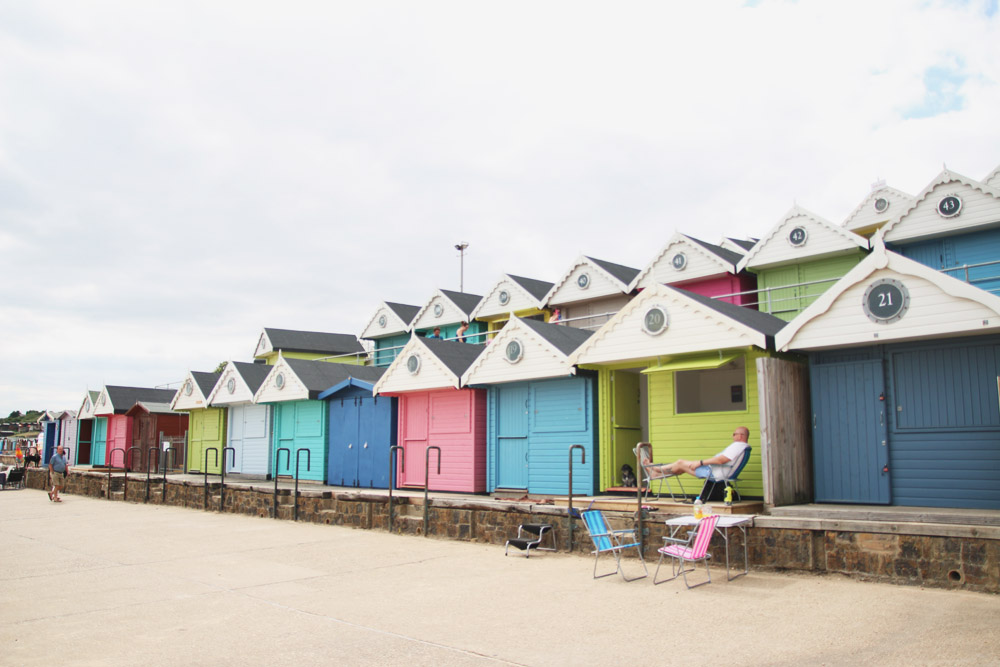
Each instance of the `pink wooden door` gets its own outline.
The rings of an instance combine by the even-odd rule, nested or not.
[[[398,471],[399,486],[408,485],[423,486],[425,481],[425,451],[428,444],[427,440],[429,419],[429,399],[426,393],[401,396],[399,401],[400,421],[400,434],[399,439],[404,448],[405,471]]]
[[[111,415],[108,420],[107,449],[107,455],[106,459],[111,467],[124,467],[124,451],[112,451],[116,449],[127,451],[131,445],[132,425],[132,418],[122,415]]]

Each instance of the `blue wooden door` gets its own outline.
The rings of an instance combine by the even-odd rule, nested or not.
[[[45,423],[44,451],[43,454],[42,465],[47,465],[55,451],[55,448],[58,437],[58,429],[57,431],[58,422],[51,421]]]
[[[107,417],[99,417],[94,419],[92,444],[91,451],[91,464],[94,466],[104,466],[106,457]]]
[[[375,420],[375,414],[374,397],[358,397],[357,402],[358,436],[357,440],[361,443],[358,450],[357,485],[370,488],[374,486],[373,478],[375,474],[375,452],[379,444],[375,439],[376,435],[373,431]],[[383,468],[386,464],[386,458],[381,458],[378,462]]]
[[[358,398],[352,397],[331,400],[329,415],[330,440],[329,465],[327,480],[329,484],[343,486],[358,486],[359,460],[359,413]]]
[[[528,471],[529,389],[527,384],[517,384],[498,388],[497,396],[497,487],[503,488],[528,489]]]
[[[873,504],[888,504],[890,500],[890,486],[883,361],[879,359],[814,365],[810,368],[810,376],[813,412],[814,476],[816,501]]]

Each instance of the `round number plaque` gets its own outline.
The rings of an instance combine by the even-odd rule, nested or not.
[[[878,213],[884,213],[889,207],[890,203],[886,198],[880,197],[874,201],[874,210]]]
[[[277,389],[282,390],[285,386],[285,378],[283,373],[278,373],[275,377],[275,385]]]
[[[520,361],[523,357],[523,347],[520,341],[516,339],[512,339],[505,347],[505,358],[509,363],[514,364]]]
[[[435,317],[442,317],[444,310],[442,304],[436,303],[433,308],[433,313]]]
[[[788,241],[793,247],[800,247],[805,245],[807,240],[808,235],[806,229],[803,227],[795,227],[789,232]]]
[[[420,368],[420,359],[418,355],[412,354],[407,358],[406,363],[406,367],[408,371],[411,375],[416,375]]]
[[[687,261],[686,255],[682,252],[678,252],[673,256],[671,260],[671,264],[675,270],[680,271],[686,267]]]
[[[387,324],[387,319],[385,314],[383,314],[379,316],[378,320],[378,324],[381,328],[385,328]]]
[[[908,309],[910,298],[908,290],[902,282],[892,279],[882,279],[874,282],[868,287],[864,295],[863,304],[864,311],[869,319],[877,323],[888,324],[897,321],[903,317]]]
[[[654,336],[661,334],[668,328],[668,318],[666,308],[660,305],[653,305],[645,312],[642,325],[643,331],[649,335]]]
[[[589,287],[590,281],[589,274],[583,273],[578,276],[577,281],[578,286],[582,289],[585,289]]]
[[[230,394],[234,394],[236,386],[235,380],[234,378],[230,378],[227,383],[227,389]]]
[[[947,195],[938,202],[937,209],[938,213],[943,217],[948,218],[957,216],[960,212],[962,207],[962,200],[956,195]]]
[[[193,392],[193,386],[190,380],[186,380],[184,387],[184,394],[190,397]]]
[[[503,290],[499,293],[498,298],[500,305],[505,306],[509,303],[510,299],[510,295],[508,291]]]

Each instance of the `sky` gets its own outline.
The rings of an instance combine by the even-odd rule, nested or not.
[[[677,230],[714,243],[724,236],[762,237],[795,203],[839,225],[879,182],[916,195],[945,168],[979,180],[1000,164],[1000,25],[996,0],[617,2],[213,2],[0,0],[0,398],[0,416],[30,409],[78,409],[87,390],[116,385],[176,387],[189,370],[211,370],[224,360],[250,360],[263,327],[360,334],[383,300],[423,306],[438,288],[457,290],[462,279],[456,243],[466,242],[465,291],[484,295],[505,272],[554,282],[583,254],[642,269]]]

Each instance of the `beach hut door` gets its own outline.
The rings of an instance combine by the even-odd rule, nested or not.
[[[359,459],[361,448],[359,440],[359,421],[360,413],[358,403],[359,399],[354,397],[332,401],[330,417],[330,462],[328,474],[328,483],[335,485],[356,487],[359,483]]]
[[[529,388],[525,386],[500,387],[497,391],[498,420],[497,427],[497,488],[528,489],[528,461],[529,443],[528,436]]]
[[[887,419],[883,363],[881,359],[827,364],[814,364],[810,370],[810,380],[813,403],[814,481],[817,502],[884,504],[890,503],[890,484]]]
[[[99,417],[94,420],[92,451],[92,465],[97,466],[104,466],[106,458],[107,417]]]

